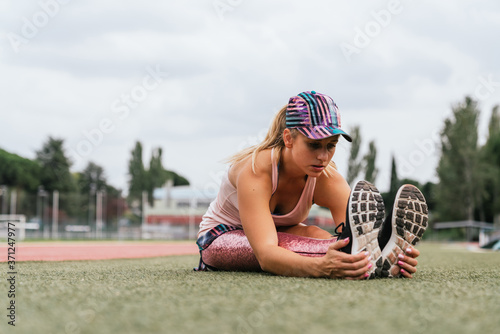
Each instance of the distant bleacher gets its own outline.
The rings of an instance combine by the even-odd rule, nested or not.
[[[27,223],[25,215],[10,215],[0,214],[0,239],[8,240],[9,236],[8,237],[9,227],[12,228],[13,223],[15,227],[15,236],[11,237],[17,242],[18,241],[24,240],[26,236],[26,229],[39,229],[38,223]]]

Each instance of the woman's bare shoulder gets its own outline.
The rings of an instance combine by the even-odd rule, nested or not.
[[[323,173],[318,177],[318,181],[323,182],[328,182],[326,183],[333,182],[341,182],[341,183],[345,182],[345,179],[335,166],[331,164],[328,164]]]
[[[228,177],[233,186],[237,187],[239,177],[244,176],[248,176],[258,178],[265,178],[272,175],[272,170],[271,149],[265,149],[257,154],[255,161],[255,169],[252,168],[252,158],[253,157],[249,156],[235,164],[231,166]]]
[[[345,193],[346,192],[350,192],[350,188],[345,179],[332,165],[328,165],[324,172],[317,178],[314,197],[316,202],[323,202],[339,192]]]

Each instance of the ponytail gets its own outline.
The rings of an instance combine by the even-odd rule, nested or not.
[[[235,164],[243,160],[249,156],[251,156],[252,162],[252,170],[255,174],[255,161],[258,154],[260,152],[267,149],[274,148],[276,153],[273,159],[279,160],[284,146],[283,133],[286,127],[286,115],[287,105],[285,105],[275,116],[267,133],[265,138],[260,144],[249,147],[240,151],[229,158],[225,161],[231,164]],[[293,139],[299,134],[299,131],[293,128],[289,128]],[[332,161],[330,161],[329,165],[336,169],[336,164]]]

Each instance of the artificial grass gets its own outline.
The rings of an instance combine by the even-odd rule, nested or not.
[[[17,316],[15,329],[8,325],[6,315],[1,316],[0,333],[220,333],[460,333],[497,333],[500,329],[500,253],[476,253],[435,244],[423,243],[418,248],[423,252],[419,260],[419,271],[415,279],[393,279],[362,281],[353,281],[280,277],[264,273],[193,272],[192,268],[197,264],[198,256],[179,256],[143,259],[121,260],[53,262],[22,262],[17,264],[19,276],[16,289]],[[0,307],[7,314],[8,299],[2,296]],[[6,280],[2,280],[0,295],[6,296],[7,290]]]

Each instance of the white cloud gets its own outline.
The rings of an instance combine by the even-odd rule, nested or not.
[[[0,147],[31,158],[49,135],[64,138],[68,149],[75,150],[106,119],[112,120],[113,130],[103,135],[85,156],[76,160],[74,170],[80,170],[91,160],[104,167],[110,181],[118,187],[126,188],[128,158],[136,140],[143,142],[146,165],[153,147],[163,146],[166,166],[182,174],[199,186],[213,182],[213,175],[225,168],[221,161],[267,128],[273,115],[293,95],[305,90],[316,90],[331,95],[340,107],[345,127],[360,124],[366,145],[369,140],[377,140],[380,190],[387,187],[391,153],[395,153],[401,162],[420,149],[418,145],[440,129],[443,119],[452,112],[450,106],[474,92],[481,78],[491,76],[500,83],[500,67],[497,60],[498,47],[495,39],[500,28],[500,6],[496,1],[420,2],[401,0],[402,10],[348,62],[339,48],[343,42],[352,43],[356,33],[374,19],[374,13],[388,8],[387,1],[360,1],[355,4],[337,4],[327,0],[301,1],[250,1],[232,2],[234,9],[225,12],[221,21],[212,1],[185,2],[93,1],[73,1],[59,8],[58,13],[15,53],[4,34],[11,32],[21,34],[25,17],[29,20],[42,9],[38,1],[5,1],[0,4],[0,23],[3,34],[0,44],[0,87],[3,97],[0,103]],[[122,119],[112,109],[113,102],[142,84],[148,68],[158,66],[169,75]],[[424,181],[433,179],[436,157],[429,155],[417,171],[408,176]],[[482,101],[481,128],[485,128],[492,106],[500,100],[500,87]],[[349,145],[344,142],[338,150],[336,159],[343,170],[349,151]]]

